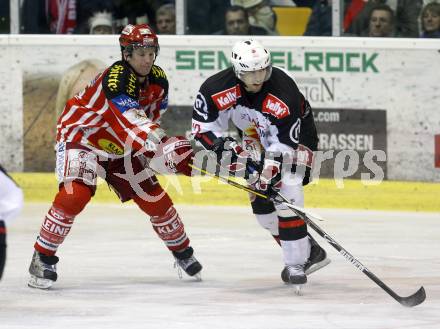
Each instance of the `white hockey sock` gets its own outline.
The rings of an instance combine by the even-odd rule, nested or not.
[[[287,241],[281,239],[281,245],[283,252],[283,257],[285,265],[298,265],[298,264],[302,265],[306,262],[310,255],[310,242],[308,236],[305,237],[298,240]]]

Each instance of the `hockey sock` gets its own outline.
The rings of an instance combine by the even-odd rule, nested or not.
[[[47,256],[52,256],[56,253],[58,246],[62,243],[72,227],[75,216],[79,214],[90,200],[92,194],[90,189],[84,184],[73,182],[69,188],[69,192],[67,192],[66,188],[63,186],[55,197],[53,204],[46,215],[41,228],[40,233],[34,246],[37,251]]]
[[[189,240],[185,232],[183,223],[180,218],[175,208],[171,207],[165,214],[158,216],[151,216],[151,222],[155,231],[165,244],[169,250],[174,251],[180,251],[184,249],[189,246]]]
[[[262,227],[270,232],[273,237],[278,244],[280,245],[279,233],[279,229],[278,226],[279,220],[276,211],[266,214],[255,214],[257,220]]]
[[[304,264],[308,258],[310,253],[310,243],[307,234],[307,226],[303,219],[297,216],[292,216],[292,212],[287,209],[278,211],[279,229],[279,236],[280,242],[283,252],[284,261],[286,265]]]
[[[297,240],[303,238],[307,236],[307,227],[304,221],[299,217],[295,216],[283,217],[279,216],[279,224],[278,222],[279,230],[279,239],[286,241]]]
[[[5,222],[1,220],[0,221],[0,280],[2,277],[4,268],[6,260],[6,229]]]
[[[151,217],[150,220],[153,226],[153,228],[159,237],[165,244],[170,251],[180,251],[189,246],[189,240],[185,232],[184,226],[176,210],[173,206],[172,202],[168,195],[159,185],[154,190],[149,192],[150,200],[144,200],[138,197],[133,198],[140,208],[143,211]]]

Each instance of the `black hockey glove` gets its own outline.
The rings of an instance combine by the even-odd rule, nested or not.
[[[282,156],[278,153],[268,152],[264,154],[264,160],[258,171],[251,176],[248,181],[251,186],[260,193],[264,194],[269,197],[269,199],[273,200],[277,197],[282,185],[282,180],[281,182],[282,174],[281,170],[282,168]]]
[[[218,137],[214,142],[212,150],[214,151],[217,157],[217,161],[221,167],[226,168],[230,174],[236,176],[241,175],[246,178],[251,174],[258,170],[259,164],[255,161],[251,157],[250,153],[243,149],[234,138],[230,137]]]

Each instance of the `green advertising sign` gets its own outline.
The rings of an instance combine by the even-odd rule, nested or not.
[[[305,72],[341,72],[378,73],[379,71],[375,63],[379,53],[349,52],[305,52],[303,57],[294,56],[292,51],[275,51],[271,53],[272,64],[287,69],[288,71]],[[222,51],[202,50],[176,50],[176,70],[221,70],[230,67],[229,56]]]

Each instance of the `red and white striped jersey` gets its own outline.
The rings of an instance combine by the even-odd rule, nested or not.
[[[145,82],[141,84],[127,62],[118,61],[101,73],[82,91],[67,101],[66,105],[57,123],[57,142],[73,142],[85,145],[92,149],[105,151],[111,158],[120,157],[125,153],[134,150],[140,150],[144,147],[148,134],[158,127],[161,116],[166,111],[168,104],[168,80],[163,70],[154,64]]]

